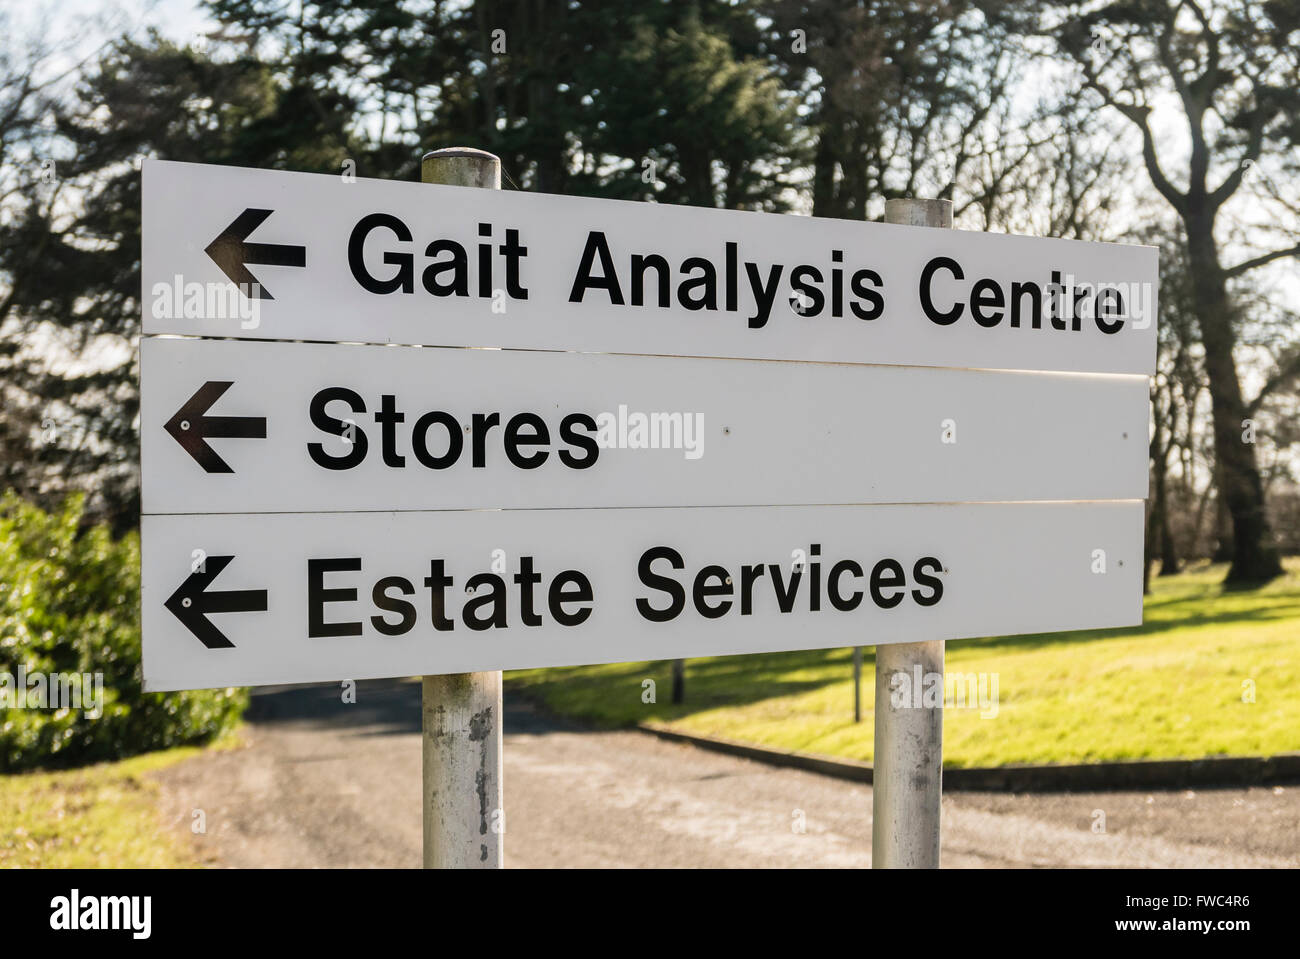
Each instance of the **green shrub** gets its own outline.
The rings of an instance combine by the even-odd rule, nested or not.
[[[247,703],[247,691],[234,689],[146,694],[141,688],[140,577],[139,542],[137,533],[114,541],[105,526],[79,531],[83,499],[70,497],[60,512],[47,513],[8,492],[0,500],[0,673],[8,674],[11,694],[21,665],[30,674],[102,674],[103,706],[100,717],[81,709],[16,708],[11,697],[0,710],[0,772],[40,767],[61,767],[128,756],[151,750],[206,741],[235,725]]]

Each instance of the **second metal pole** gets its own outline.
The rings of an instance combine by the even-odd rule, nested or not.
[[[502,673],[498,671],[422,677],[423,864],[425,868],[498,868],[502,867],[505,823],[502,799]],[[494,189],[500,189],[500,161],[495,155],[476,149],[457,148],[434,151],[422,157],[422,182]]]
[[[875,665],[872,868],[939,868],[940,862],[944,640],[882,645],[876,646]],[[886,202],[886,222],[905,225],[952,228],[952,203],[945,200],[894,199]],[[926,685],[938,681],[937,705],[926,706],[924,696]]]

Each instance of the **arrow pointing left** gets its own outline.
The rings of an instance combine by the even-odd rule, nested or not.
[[[274,212],[268,209],[246,208],[204,249],[208,255],[248,299],[254,298],[251,291],[256,290],[256,299],[275,299],[247,268],[248,264],[295,267],[306,267],[306,248],[300,245],[248,242],[246,238]]]
[[[233,469],[205,442],[209,438],[266,438],[266,418],[260,417],[207,416],[207,411],[234,383],[230,381],[208,381],[193,394],[163,427],[207,473],[234,473]]]
[[[210,614],[228,612],[265,612],[268,608],[268,594],[266,590],[237,590],[208,593],[207,588],[232,560],[234,556],[207,556],[201,570],[192,573],[163,605],[209,649],[234,648],[234,644],[206,617]]]

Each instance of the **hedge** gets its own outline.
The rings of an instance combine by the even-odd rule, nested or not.
[[[70,497],[59,511],[47,513],[9,492],[0,497],[0,771],[62,767],[124,757],[156,749],[208,741],[235,725],[247,704],[247,690],[231,689],[146,694],[141,688],[140,559],[138,534],[114,539],[105,526],[82,529],[82,497]],[[18,703],[19,666],[26,669],[25,689],[36,691],[35,675],[101,674],[103,710],[39,707]]]

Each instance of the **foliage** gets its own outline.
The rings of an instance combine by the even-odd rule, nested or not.
[[[10,676],[10,707],[0,711],[0,772],[43,766],[66,766],[132,755],[139,752],[208,741],[236,724],[247,702],[246,691],[232,689],[148,694],[141,687],[139,544],[135,533],[115,540],[103,525],[81,530],[82,497],[71,497],[59,512],[47,513],[9,493],[0,499],[0,671]],[[13,691],[20,665],[31,674],[102,674],[102,716],[85,709],[14,708]]]

